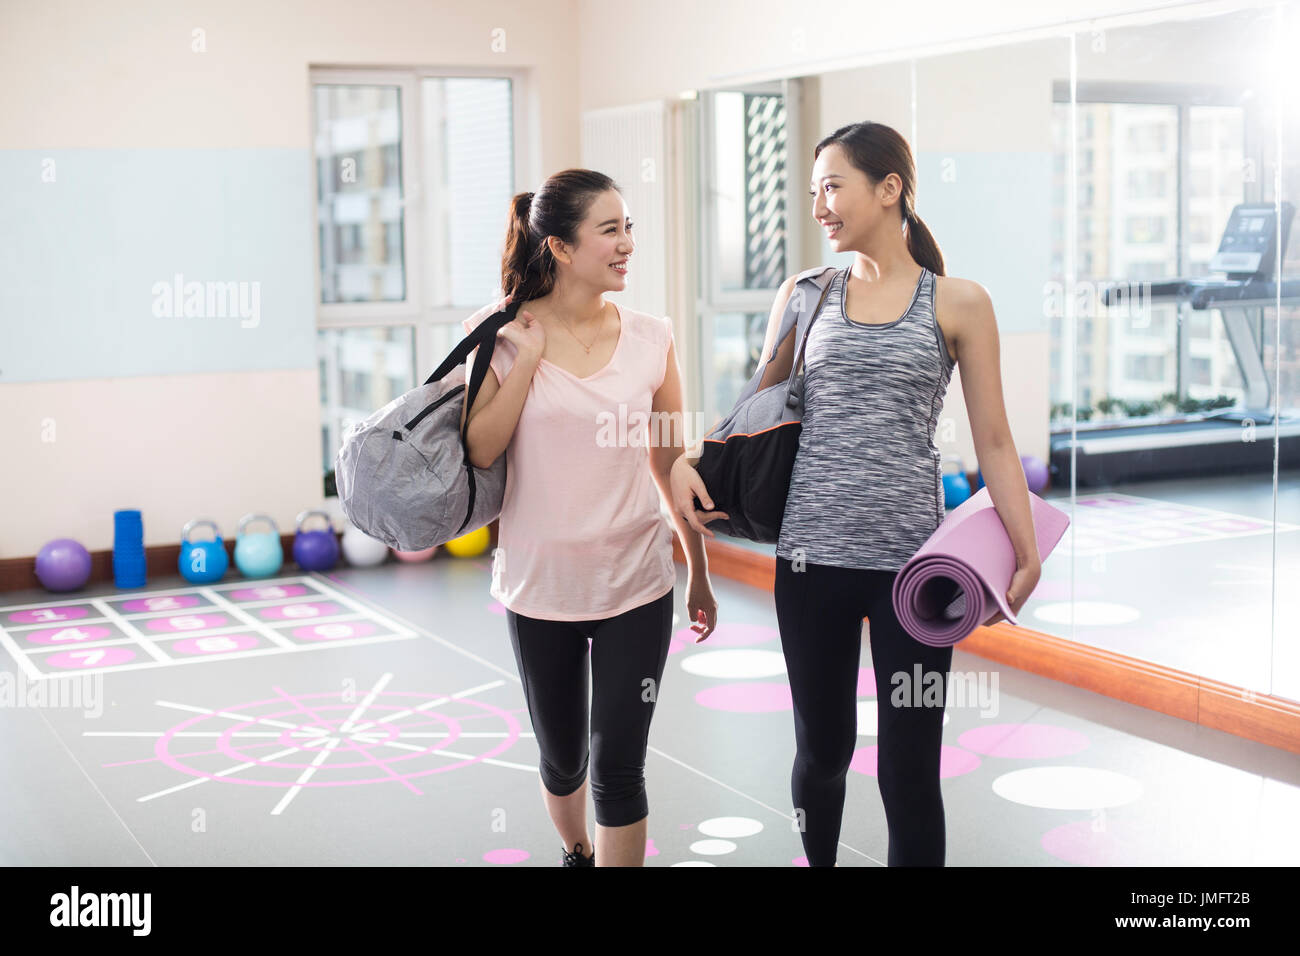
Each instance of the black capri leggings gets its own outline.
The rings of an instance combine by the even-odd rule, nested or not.
[[[857,741],[856,694],[863,616],[869,618],[871,656],[877,688],[878,740],[878,782],[888,826],[888,865],[943,866],[945,853],[945,823],[939,776],[943,715],[953,648],[930,648],[907,635],[896,618],[891,597],[896,571],[856,569],[806,563],[796,572],[790,560],[777,556],[774,591],[780,634],[793,700],[796,748],[792,777],[793,807],[802,812],[802,840],[810,866],[834,866],[846,791],[845,779]],[[937,706],[917,704],[934,673],[940,674],[942,689]],[[896,675],[902,675],[907,698],[895,704]],[[922,691],[913,691],[916,665],[921,665]]]
[[[558,796],[570,795],[581,786],[588,773],[589,749],[594,759],[591,766],[592,788],[597,824],[610,828],[634,824],[648,815],[644,771],[649,729],[665,666],[672,628],[675,587],[659,598],[613,617],[601,620],[557,621],[532,618],[507,610],[507,622],[526,701],[541,756],[540,771],[546,790]],[[590,637],[591,711],[588,717],[588,638]]]

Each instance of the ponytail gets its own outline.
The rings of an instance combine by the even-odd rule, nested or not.
[[[909,210],[906,215],[906,239],[909,252],[916,262],[935,274],[941,276],[945,275],[944,260],[940,249],[930,230],[921,219]]]

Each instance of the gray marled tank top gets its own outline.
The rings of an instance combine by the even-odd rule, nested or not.
[[[933,310],[935,275],[923,267],[910,306],[900,318],[890,323],[867,324],[850,321],[843,308],[847,267],[834,276],[821,312],[809,333],[805,356],[805,400],[802,427],[776,554],[794,560],[797,550],[805,562],[853,568],[897,571],[931,535],[945,517],[940,454],[933,441],[938,419],[954,366]]]

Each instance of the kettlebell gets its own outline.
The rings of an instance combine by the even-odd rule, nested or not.
[[[306,510],[298,515],[296,521],[297,527],[292,551],[295,560],[302,569],[312,571],[324,571],[331,570],[337,562],[339,555],[339,545],[327,513],[320,510]],[[313,515],[319,515],[326,521],[326,528],[317,530],[303,530],[304,521]]]
[[[193,583],[211,583],[221,580],[228,568],[229,559],[216,523],[209,519],[194,519],[183,527],[181,537],[181,549],[178,561],[179,571],[184,578]],[[214,537],[213,541],[190,541],[189,536],[193,528],[200,525],[210,526]]]
[[[968,499],[971,494],[970,484],[959,457],[955,456],[946,456],[943,460],[944,466],[955,464],[957,469],[955,474],[944,474],[942,479],[945,503],[945,508],[951,509],[956,507]]]
[[[245,576],[251,578],[261,578],[276,574],[281,568],[283,561],[283,552],[277,526],[269,516],[249,513],[241,518],[238,526],[234,557],[236,565]],[[266,522],[273,530],[259,533],[248,533],[245,529],[248,524],[258,520]]]

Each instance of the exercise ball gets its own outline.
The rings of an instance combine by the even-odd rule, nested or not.
[[[411,563],[423,562],[429,560],[437,550],[437,545],[429,548],[411,552],[400,551],[396,549],[392,549],[395,556],[401,561]]]
[[[943,466],[955,465],[957,471],[953,474],[943,474],[942,479],[944,498],[944,505],[946,509],[955,508],[969,498],[971,494],[970,484],[959,457],[949,456],[943,459]]]
[[[63,538],[50,541],[39,550],[35,564],[35,573],[42,584],[48,591],[57,592],[75,590],[85,585],[89,578],[91,570],[91,556],[84,546],[74,539]]]
[[[456,557],[465,558],[475,557],[486,551],[490,543],[490,534],[489,529],[485,526],[476,530],[446,542],[446,548],[449,554]]]
[[[1033,455],[1021,456],[1021,460],[1029,492],[1037,494],[1046,488],[1049,482],[1049,474],[1047,464]]]
[[[349,525],[344,532],[342,539],[342,552],[348,563],[357,567],[369,567],[382,564],[387,557],[388,549],[385,544],[367,535],[355,526]]]

